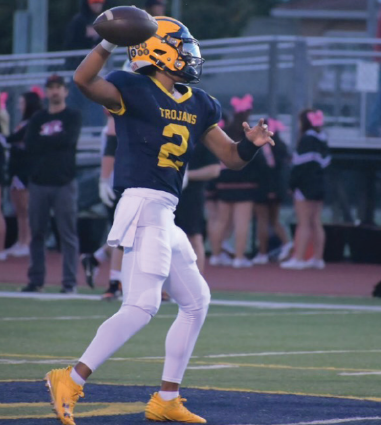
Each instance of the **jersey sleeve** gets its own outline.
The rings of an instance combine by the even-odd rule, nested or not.
[[[221,106],[217,99],[209,95],[206,95],[206,119],[205,124],[204,133],[208,131],[217,126],[219,122],[221,119],[222,114],[221,113]]]
[[[105,79],[112,84],[117,88],[121,95],[121,108],[118,110],[109,110],[112,114],[119,115],[123,115],[128,108],[130,100],[129,89],[136,85],[136,75],[125,71],[113,71],[107,75]]]

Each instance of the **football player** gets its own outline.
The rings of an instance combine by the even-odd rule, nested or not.
[[[112,189],[112,185],[113,173],[117,143],[114,121],[113,117],[108,112],[107,123],[101,134],[101,148],[102,152],[101,173],[99,183],[99,197],[107,209],[109,223],[112,224],[116,206],[119,198]],[[103,294],[101,300],[117,300],[121,293],[121,267],[123,252],[123,248],[119,247],[117,249],[110,247],[107,243],[92,254],[83,254],[81,257],[81,262],[84,269],[87,283],[90,287],[94,288],[94,278],[103,262],[110,259],[109,286]]]
[[[174,225],[174,212],[181,192],[184,170],[196,142],[201,140],[225,165],[233,169],[241,169],[252,159],[259,148],[266,143],[274,143],[262,119],[253,129],[243,122],[245,137],[238,143],[234,143],[217,125],[221,117],[220,103],[200,89],[193,89],[185,84],[199,82],[203,63],[198,42],[181,22],[167,17],[157,17],[158,32],[146,42],[128,49],[134,73],[113,70],[105,79],[99,75],[115,46],[104,40],[88,55],[77,69],[73,79],[85,95],[110,110],[115,119],[118,144],[115,157],[114,188],[122,193],[108,239],[110,246],[124,246],[122,269],[123,302],[120,310],[100,326],[95,337],[74,368],[52,370],[45,376],[57,415],[65,425],[74,425],[73,410],[79,397],[83,395],[83,386],[87,378],[116,351],[147,324],[158,311],[161,300],[161,291],[164,281],[171,297],[179,306],[179,312],[167,335],[165,345],[165,360],[160,391],[154,394],[146,407],[145,415],[148,420],[205,423],[206,420],[186,409],[179,394],[179,387],[208,310],[210,292],[207,284],[196,266],[196,257],[184,232]]]

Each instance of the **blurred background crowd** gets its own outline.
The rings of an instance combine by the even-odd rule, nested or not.
[[[275,146],[264,146],[252,162],[242,171],[227,170],[200,142],[188,167],[183,193],[176,215],[177,224],[186,232],[197,254],[199,269],[204,271],[206,251],[210,267],[256,268],[269,263],[278,263],[284,269],[302,270],[308,268],[323,270],[329,261],[381,262],[380,195],[381,138],[380,45],[381,27],[378,23],[379,5],[378,0],[333,0],[326,2],[316,0],[222,1],[149,0],[134,3],[154,16],[167,15],[181,19],[201,42],[201,50],[207,60],[201,86],[220,100],[224,113],[220,125],[235,142],[243,138],[242,122],[254,123],[263,116],[274,135]],[[29,0],[10,3],[0,1],[0,134],[0,265],[13,257],[31,257],[26,291],[40,290],[44,283],[44,249],[59,249],[64,256],[63,292],[75,291],[77,267],[80,258],[89,285],[93,287],[95,273],[102,263],[111,258],[110,284],[105,296],[115,297],[119,290],[121,252],[112,252],[104,243],[118,196],[112,189],[113,159],[117,145],[112,118],[99,106],[85,99],[72,82],[72,74],[86,53],[101,41],[91,24],[104,9],[120,5],[131,5],[126,1],[97,0],[65,1]],[[43,128],[53,141],[48,146],[38,146],[37,122],[43,122],[43,114],[61,113],[59,121],[69,136],[62,140],[57,136],[60,128]],[[121,68],[129,72],[125,49],[119,48],[106,69]]]

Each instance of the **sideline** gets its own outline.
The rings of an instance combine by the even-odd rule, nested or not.
[[[241,301],[237,300],[212,300],[211,305],[221,306],[244,307],[249,307],[267,309],[310,309],[358,311],[364,311],[381,312],[381,306],[349,305],[343,304],[303,303],[281,302]],[[74,294],[26,293],[5,291],[0,291],[0,298],[30,299],[47,300],[86,300],[99,301],[101,296],[97,295]]]

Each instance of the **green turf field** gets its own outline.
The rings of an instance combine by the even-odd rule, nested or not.
[[[212,305],[182,385],[190,387],[209,387],[229,389],[245,389],[262,392],[341,396],[363,398],[376,398],[381,401],[380,386],[381,368],[381,303],[377,300],[357,298],[309,297],[245,294],[215,293],[213,299],[218,300],[271,302],[275,303],[314,304],[306,307],[292,308],[278,308],[279,304],[269,305],[261,308],[232,305]],[[102,321],[117,311],[119,304],[96,301],[74,300],[12,299],[0,297],[0,380],[33,380],[42,378],[51,367],[62,367],[78,358],[91,340]],[[151,323],[130,341],[92,376],[91,382],[121,384],[159,385],[163,360],[165,335],[176,314],[176,305],[165,303]],[[9,290],[4,284],[0,290]],[[368,307],[380,307],[372,310]]]

